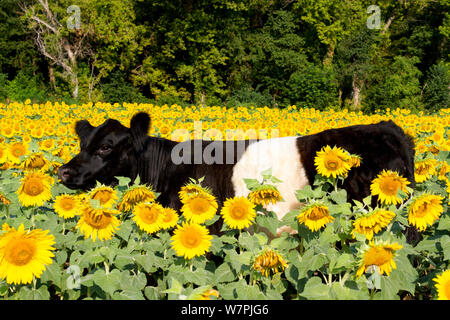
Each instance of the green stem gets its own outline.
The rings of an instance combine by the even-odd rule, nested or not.
[[[104,263],[105,269],[105,273],[108,274],[109,274],[109,267],[105,259]]]

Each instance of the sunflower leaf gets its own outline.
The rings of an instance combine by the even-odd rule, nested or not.
[[[330,293],[330,287],[322,283],[322,279],[318,277],[313,277],[308,280],[308,281],[305,286],[303,292],[300,293],[300,296],[311,300],[329,300],[330,298],[329,291]]]

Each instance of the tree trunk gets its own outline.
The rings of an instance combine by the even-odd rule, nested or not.
[[[364,85],[364,80],[358,78],[357,74],[355,73],[353,78],[352,85],[353,92],[352,103],[352,107],[351,105],[352,110],[360,110],[361,108],[361,90]]]
[[[56,84],[54,72],[54,67],[50,66],[49,67],[48,71],[49,73],[49,80],[51,85],[54,91],[55,89],[56,91]]]
[[[78,78],[76,73],[72,73],[70,76],[71,78],[72,88],[73,86],[72,97],[75,99],[79,98],[78,97],[78,91],[79,87],[78,84]]]
[[[335,48],[335,44],[330,44],[328,47],[326,55],[323,61],[323,65],[326,66],[331,66],[334,55]]]

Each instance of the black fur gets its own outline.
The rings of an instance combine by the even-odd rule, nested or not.
[[[352,168],[349,173],[342,186],[347,192],[349,201],[353,199],[360,201],[370,194],[370,185],[372,180],[384,169],[388,169],[394,171],[406,178],[410,182],[409,187],[414,188],[415,183],[414,174],[414,151],[412,138],[406,135],[401,128],[397,126],[394,122],[390,121],[367,125],[356,125],[343,128],[326,130],[316,134],[302,137],[297,140],[297,145],[300,151],[302,161],[310,184],[314,183],[314,178],[317,173],[314,163],[316,152],[321,150],[325,145],[340,147],[353,154],[359,155],[362,159],[360,167]],[[374,201],[373,206],[376,202],[375,196]]]

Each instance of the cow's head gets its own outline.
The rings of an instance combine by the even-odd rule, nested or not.
[[[130,128],[123,126],[119,121],[112,119],[108,119],[101,125],[97,127],[92,126],[87,120],[78,121],[75,126],[75,130],[80,140],[80,153],[67,163],[60,167],[58,171],[58,175],[64,185],[72,189],[88,189],[94,187],[97,181],[109,185],[115,185],[119,181],[114,177],[121,176],[126,176],[134,179],[137,154],[141,153],[147,138],[147,134],[150,124],[150,116],[146,113],[142,112],[133,116],[130,123]]]

